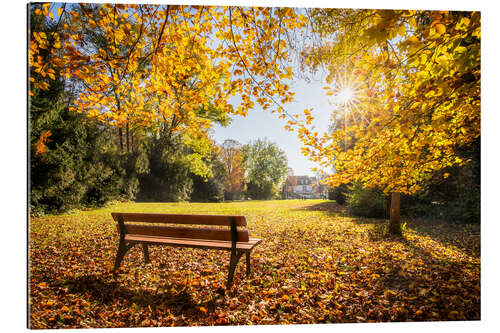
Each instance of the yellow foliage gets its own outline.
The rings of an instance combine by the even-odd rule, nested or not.
[[[313,68],[322,64],[327,65],[330,71],[329,82],[337,81],[336,73],[342,71],[347,75],[359,75],[362,83],[356,89],[356,106],[334,113],[333,132],[321,138],[307,126],[311,123],[309,111],[304,111],[305,121],[298,125],[298,135],[305,146],[303,153],[326,168],[335,167],[336,173],[326,178],[331,186],[356,180],[361,181],[368,187],[378,186],[387,192],[415,193],[421,189],[421,182],[434,171],[456,164],[466,163],[457,157],[457,148],[470,143],[480,136],[480,38],[480,13],[473,12],[463,13],[419,11],[337,10],[317,10],[313,11],[313,18],[324,35],[335,34],[327,50],[311,50],[306,57],[307,64]],[[327,88],[327,95],[337,93]],[[358,57],[349,57],[355,50]]]
[[[125,124],[151,125],[161,122],[167,124],[171,130],[197,136],[206,135],[212,121],[199,113],[201,109],[205,109],[209,101],[221,114],[238,114],[245,115],[258,104],[266,110],[278,100],[285,104],[293,99],[293,92],[279,80],[292,77],[289,54],[283,51],[288,43],[280,26],[289,30],[303,27],[308,19],[298,15],[294,9],[281,10],[277,8],[240,8],[201,6],[114,5],[110,4],[100,5],[82,4],[65,11],[70,15],[63,15],[64,34],[53,33],[48,36],[43,32],[33,32],[33,39],[30,44],[30,64],[36,72],[53,79],[54,72],[47,72],[47,68],[57,69],[64,78],[84,82],[84,89],[72,106],[76,111],[116,126]],[[102,43],[97,46],[85,41],[81,26],[86,26],[101,34]],[[49,64],[36,59],[42,49],[55,49]],[[229,104],[228,99],[236,94],[241,96],[241,104],[233,106]],[[278,52],[269,49],[262,39],[276,44]],[[249,22],[259,24],[259,29],[246,29]],[[270,84],[265,88],[256,78]],[[33,82],[34,88],[43,83]],[[42,14],[51,16],[46,9]],[[219,36],[218,40],[212,39],[215,35]]]

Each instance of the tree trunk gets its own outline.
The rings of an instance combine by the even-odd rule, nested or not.
[[[131,146],[133,152],[134,150],[134,131],[131,131],[130,136],[131,134]]]
[[[118,130],[119,134],[120,150],[120,154],[123,150],[123,136],[122,129],[120,126]]]
[[[402,234],[401,228],[400,209],[400,193],[398,192],[392,192],[391,198],[390,217],[389,226],[389,230],[390,234],[395,235],[401,236]]]
[[[126,143],[127,153],[131,152],[130,151],[129,136],[129,124],[127,121],[126,128]]]

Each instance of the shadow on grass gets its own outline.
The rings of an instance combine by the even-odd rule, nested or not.
[[[464,225],[459,225],[439,220],[411,219],[403,216],[403,228],[410,228],[415,231],[418,235],[430,237],[433,240],[439,242],[447,247],[454,247],[468,255],[478,257],[480,254],[480,225],[472,226],[464,229]],[[361,225],[372,225],[368,231],[368,235],[371,241],[398,240],[407,243],[405,238],[394,237],[388,234],[388,219],[378,218],[369,218],[353,216],[348,213],[346,207],[340,205],[333,201],[301,207],[296,211],[320,211],[325,212],[331,217],[349,217],[351,222]]]
[[[347,211],[345,207],[338,204],[334,201],[331,201],[327,202],[323,202],[318,204],[314,204],[306,206],[300,208],[292,209],[295,211],[325,211],[332,214],[333,215],[341,215],[346,214],[347,216]]]
[[[346,206],[340,205],[334,201],[329,201],[327,202],[323,202],[318,204],[314,204],[294,209],[294,211],[317,211],[326,212],[330,215],[333,216],[350,217],[356,219],[352,221],[361,224],[366,224],[377,223],[384,220],[380,218],[367,218],[354,216],[348,213]]]

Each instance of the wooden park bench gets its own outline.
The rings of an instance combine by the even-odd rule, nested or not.
[[[112,217],[116,221],[120,239],[114,267],[114,271],[118,270],[127,251],[137,244],[142,244],[145,263],[149,262],[148,245],[160,245],[176,247],[188,247],[193,248],[227,250],[231,252],[227,284],[227,288],[231,287],[235,269],[242,255],[246,253],[246,276],[250,276],[250,252],[262,239],[250,238],[247,229],[240,229],[246,226],[246,220],[244,216],[200,215],[160,214],[137,213],[111,213]],[[142,224],[134,224],[128,222],[145,222]],[[205,227],[193,227],[193,225],[202,225]],[[212,226],[222,226],[226,228],[216,228]],[[191,225],[189,226],[177,226],[179,225]]]

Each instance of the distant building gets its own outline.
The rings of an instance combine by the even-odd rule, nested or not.
[[[283,187],[283,198],[299,198],[303,199],[310,198],[326,198],[325,194],[327,190],[325,185],[321,184],[317,178],[318,177],[300,176],[288,176],[286,181]]]

